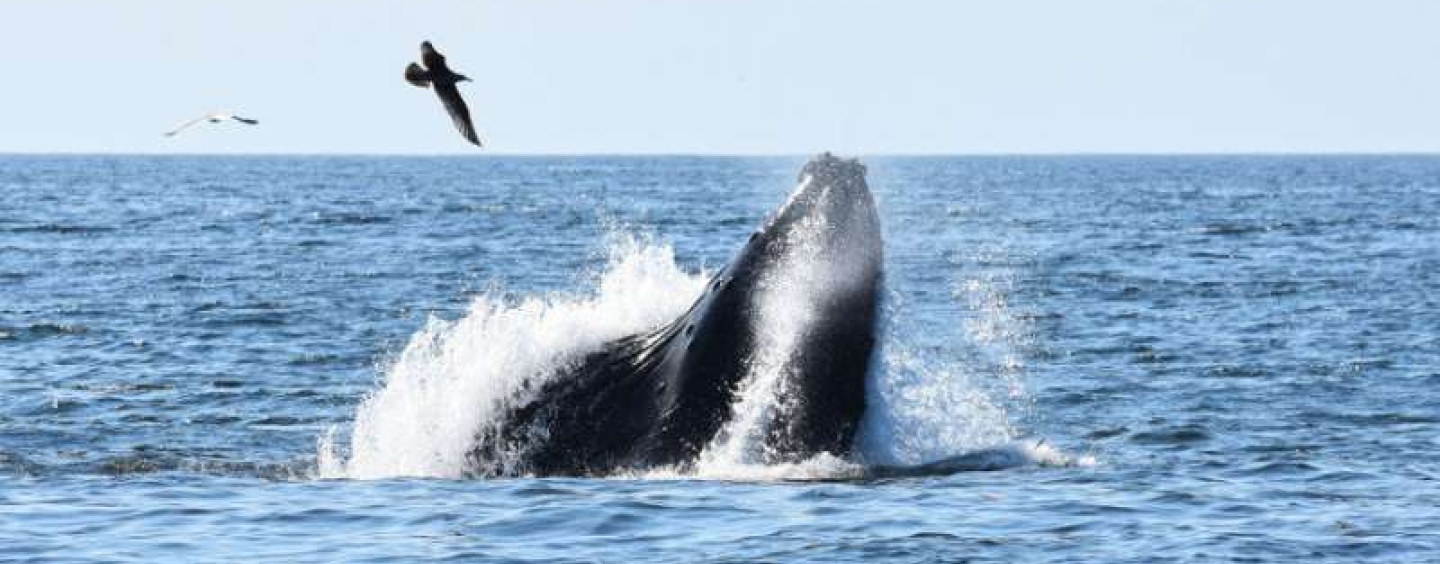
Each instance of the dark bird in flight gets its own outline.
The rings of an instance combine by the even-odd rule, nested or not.
[[[471,80],[467,77],[453,71],[447,66],[444,56],[434,49],[430,42],[424,41],[421,45],[421,60],[424,66],[411,62],[405,70],[404,77],[410,84],[423,88],[432,86],[456,127],[465,139],[478,146],[483,146],[473,126],[469,111],[457,87],[457,83]]]
[[[248,125],[255,125],[259,123],[258,120],[241,117],[227,112],[212,112],[202,116],[185,122],[179,125],[170,131],[166,132],[165,136],[173,136],[184,130],[200,122],[219,123],[230,121],[236,122]]]

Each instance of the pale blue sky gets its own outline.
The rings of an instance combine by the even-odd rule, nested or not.
[[[473,81],[463,88],[492,153],[811,153],[826,149],[849,153],[1292,152],[1440,152],[1440,2],[1384,0],[1322,1],[1044,1],[551,0],[459,1],[284,0],[10,1],[0,9],[0,67],[6,75],[0,114],[0,152],[476,153],[452,130],[434,95],[403,83],[400,72],[429,38]],[[259,128],[199,128],[170,140],[159,135],[181,120],[221,107],[262,120]]]

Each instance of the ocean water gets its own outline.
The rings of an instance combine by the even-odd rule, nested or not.
[[[856,456],[768,468],[713,450],[694,469],[598,478],[463,479],[465,442],[515,385],[605,341],[673,318],[792,188],[803,158],[624,157],[522,158],[0,156],[0,561],[35,562],[1212,562],[1435,562],[1440,552],[1440,157],[1410,156],[865,158],[887,241],[883,334]]]

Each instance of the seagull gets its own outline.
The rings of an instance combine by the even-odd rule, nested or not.
[[[453,72],[447,65],[444,56],[435,49],[428,40],[421,43],[421,57],[424,67],[412,62],[406,67],[404,77],[410,84],[422,88],[433,86],[435,91],[456,127],[464,138],[477,146],[483,146],[472,123],[469,111],[457,87],[457,83],[470,80],[467,76]]]
[[[255,125],[259,123],[258,120],[241,117],[227,112],[211,112],[201,117],[182,123],[172,130],[163,134],[168,137],[176,135],[183,130],[203,121],[207,121],[210,123],[221,123],[227,121],[232,121],[248,125]]]

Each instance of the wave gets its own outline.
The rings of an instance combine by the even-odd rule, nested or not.
[[[700,465],[697,470],[687,471],[665,468],[619,477],[646,479],[699,479],[752,482],[791,481],[862,481],[940,476],[971,472],[996,471],[1030,466],[1049,467],[1092,467],[1097,463],[1092,455],[1072,456],[1041,440],[1012,440],[1001,444],[971,449],[961,453],[917,464],[877,464],[842,458],[824,453],[799,462],[767,464]]]
[[[89,327],[79,324],[52,322],[38,322],[20,327],[14,327],[0,326],[0,341],[9,340],[28,340],[83,335],[90,331]]]
[[[106,233],[117,231],[117,228],[108,226],[77,225],[54,223],[43,223],[41,224],[19,225],[4,227],[0,227],[0,232],[4,232],[20,234],[36,234],[87,235]]]

